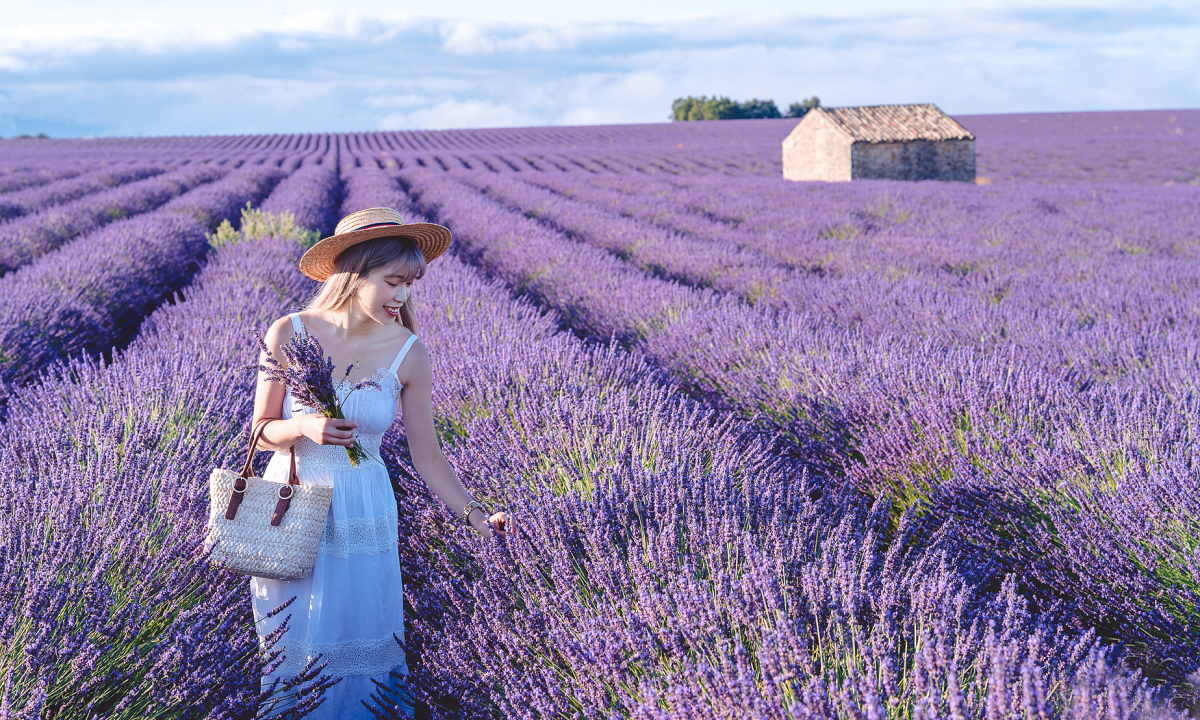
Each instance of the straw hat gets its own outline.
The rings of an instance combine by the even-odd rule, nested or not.
[[[422,252],[427,264],[444,253],[451,241],[451,233],[445,226],[429,223],[405,223],[399,212],[391,208],[378,207],[358,211],[343,218],[335,228],[335,234],[318,242],[305,253],[299,263],[301,271],[308,277],[323,282],[334,272],[335,262],[338,255],[350,246],[369,240],[384,237],[402,237],[412,239]]]

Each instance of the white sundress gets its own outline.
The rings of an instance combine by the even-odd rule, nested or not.
[[[398,555],[397,506],[386,467],[378,461],[382,436],[395,421],[401,387],[395,373],[417,337],[410,337],[389,368],[379,368],[373,376],[381,388],[354,391],[343,404],[346,417],[357,422],[358,441],[371,457],[356,468],[350,464],[344,445],[321,445],[302,437],[295,444],[298,479],[303,484],[334,487],[333,495],[316,563],[309,577],[295,580],[250,579],[254,616],[260,640],[278,627],[289,614],[289,628],[274,647],[282,647],[287,659],[275,672],[263,678],[264,687],[274,679],[292,677],[319,653],[328,664],[323,673],[344,679],[326,691],[325,700],[310,718],[374,718],[364,704],[377,689],[371,679],[393,687],[398,684],[389,673],[408,674],[404,651],[392,636],[404,638],[403,591]],[[264,473],[264,479],[286,482],[289,469],[289,452],[276,452]],[[316,412],[293,399],[289,390],[285,393],[282,418]],[[275,617],[263,620],[264,615],[295,595],[296,601]],[[306,332],[298,314],[290,317],[297,333]]]

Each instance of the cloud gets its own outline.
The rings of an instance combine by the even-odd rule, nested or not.
[[[703,17],[667,22],[486,22],[406,17],[388,18],[309,11],[269,27],[188,27],[147,23],[62,25],[44,35],[30,25],[0,29],[0,134],[51,132],[127,135],[299,132],[665,121],[672,98],[692,94],[771,98],[782,106],[815,93],[829,105],[933,101],[951,113],[970,113],[1200,106],[1200,51],[1193,39],[1200,28],[1200,11],[1172,8],[1149,12],[1120,3],[1106,8],[950,6],[928,12],[857,17],[801,17],[777,14],[735,18]]]
[[[498,53],[528,53],[533,52],[550,53],[573,49],[582,33],[576,28],[565,26],[507,27],[503,28],[489,27],[480,23],[460,20],[443,23],[441,29],[443,37],[442,50],[459,55],[490,55]]]
[[[537,124],[537,117],[532,114],[523,114],[518,110],[488,101],[474,100],[461,101],[452,99],[447,99],[432,107],[423,107],[408,113],[399,113],[382,117],[376,129],[389,130],[412,128],[466,128],[507,127]]]

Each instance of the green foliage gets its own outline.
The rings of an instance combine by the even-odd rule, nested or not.
[[[759,100],[755,98],[738,104],[738,108],[740,112],[740,117],[748,119],[769,119],[782,117],[774,101],[772,100]]]
[[[811,109],[820,106],[819,98],[815,96],[790,104],[786,114],[782,114],[773,100],[765,100],[753,99],[738,103],[727,97],[714,96],[710,98],[702,95],[698,97],[692,96],[677,99],[673,101],[671,119],[675,121],[776,118],[785,117],[802,117]]]
[[[802,117],[810,110],[820,106],[820,102],[818,97],[815,95],[802,101],[794,102],[789,106],[785,117],[791,117],[798,118]]]
[[[727,119],[735,117],[736,105],[727,98],[710,98],[706,96],[679,98],[672,102],[672,121],[681,121]]]
[[[672,104],[672,121],[778,118],[782,116],[773,100],[765,100],[753,99],[739,103],[726,97],[690,96],[676,99]]]
[[[240,230],[235,230],[229,220],[224,220],[217,228],[215,233],[208,235],[210,245],[215,248],[237,243],[249,239],[257,239],[265,237],[274,237],[294,240],[308,248],[320,240],[320,233],[296,224],[294,215],[289,211],[273,214],[254,209],[247,203],[241,214]]]

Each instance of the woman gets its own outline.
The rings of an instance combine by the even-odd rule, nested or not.
[[[260,639],[273,632],[290,613],[289,628],[280,641],[287,661],[263,682],[293,676],[319,653],[329,664],[324,672],[344,679],[330,689],[314,717],[342,718],[373,717],[363,705],[377,689],[371,679],[396,687],[389,673],[407,674],[406,657],[392,635],[403,638],[403,597],[397,549],[397,506],[386,469],[378,460],[381,440],[401,407],[413,465],[428,486],[452,511],[486,537],[503,536],[512,527],[509,513],[488,514],[465,490],[441,452],[433,424],[430,358],[416,334],[411,299],[413,283],[450,244],[449,230],[429,223],[405,224],[396,210],[376,207],[346,216],[332,235],[313,246],[299,262],[303,274],[325,283],[306,310],[277,320],[265,338],[272,357],[283,361],[281,350],[298,332],[315,336],[336,367],[335,378],[350,364],[354,365],[343,389],[368,376],[380,386],[343,394],[346,420],[327,419],[293,400],[290,390],[259,375],[253,419],[279,418],[266,426],[259,448],[277,450],[263,478],[287,482],[290,449],[294,446],[300,483],[334,487],[321,547],[311,574],[304,579],[283,581],[252,577],[253,606]],[[345,450],[357,440],[372,458],[353,468]],[[295,595],[296,601],[278,616],[264,619],[266,614]]]

